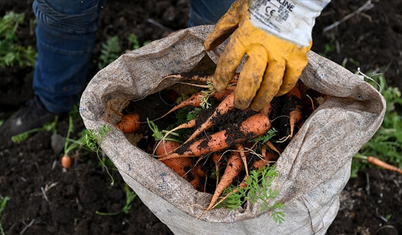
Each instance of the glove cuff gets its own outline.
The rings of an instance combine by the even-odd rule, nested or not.
[[[249,6],[250,22],[256,27],[278,37],[293,43],[300,47],[304,47],[308,46],[312,40],[312,29],[315,23],[315,19],[330,1],[331,0],[249,0]]]

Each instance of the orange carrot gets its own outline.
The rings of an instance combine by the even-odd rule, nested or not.
[[[208,207],[205,211],[207,211],[211,209],[214,205],[222,193],[228,186],[232,184],[233,180],[238,176],[241,171],[243,167],[243,163],[239,153],[237,152],[232,152],[228,160],[226,169],[219,183],[216,188],[212,198]]]
[[[247,162],[244,146],[240,144],[237,144],[235,145],[237,150],[238,150],[242,160],[245,167],[246,175],[249,175],[247,164]]]
[[[295,106],[292,111],[290,111],[289,115],[290,133],[289,138],[293,138],[295,124],[301,120],[302,118],[302,105],[301,94],[299,88],[299,83],[295,83],[297,84],[285,95],[287,100],[288,104],[293,105]]]
[[[116,127],[122,131],[122,132],[127,134],[132,133],[138,130],[140,126],[139,117],[139,115],[134,113],[132,114],[123,115],[123,113],[116,110],[109,104],[108,106],[112,111],[120,116],[121,116],[121,120],[114,126]]]
[[[271,141],[267,141],[265,144],[272,150],[279,154],[280,155],[281,155],[281,151],[279,150],[278,149]]]
[[[254,138],[260,136],[264,134],[270,129],[271,125],[268,116],[261,113],[258,113],[252,116],[251,116],[241,123],[239,129],[242,136],[235,138],[229,133],[225,130],[212,134],[212,135],[196,141],[188,145],[184,145],[178,149],[174,152],[166,156],[161,158],[161,160],[184,157],[198,157],[205,154],[223,150],[229,147],[234,144],[243,142],[247,140],[247,138]],[[234,138],[233,140],[230,139]]]
[[[278,154],[277,153],[269,152],[265,152],[265,153],[261,155],[264,157],[258,159],[254,161],[250,168],[250,171],[255,170],[259,170],[270,163],[270,162],[275,160],[278,158]]]
[[[191,128],[195,126],[196,124],[196,120],[198,119],[193,119],[191,120],[186,123],[184,123],[174,128],[167,132],[166,133],[162,138],[162,140],[165,140],[166,137],[173,132],[180,129]],[[154,152],[157,148],[158,150],[158,145],[162,143],[163,143],[163,141],[159,141],[161,142],[158,142],[157,147],[156,145]],[[178,148],[181,145],[177,145]],[[157,156],[161,156],[163,155],[159,155]],[[155,155],[155,152],[154,153]]]
[[[258,170],[257,171],[261,169],[265,166],[269,164],[270,161],[277,159],[278,155],[276,153],[272,153],[268,152],[267,154],[265,147],[263,145],[262,150],[262,155],[263,157],[258,159],[254,161],[250,168],[250,171],[254,170]],[[219,200],[212,208],[214,208],[225,200],[226,200],[226,198],[232,194],[236,193],[240,190],[238,189],[242,189],[247,186],[246,181],[249,176],[250,175],[246,175],[241,183],[232,191]]]
[[[157,119],[160,119],[170,114],[182,108],[189,106],[196,107],[200,107],[205,95],[204,95],[203,91],[201,91],[194,94],[174,107],[162,116]],[[234,87],[228,87],[228,88],[221,92],[216,92],[212,93],[210,97],[212,97],[219,101],[220,101],[225,98],[228,94],[233,93],[234,89]]]
[[[195,167],[197,175],[203,178],[207,176],[205,175],[207,175],[205,170],[202,165],[196,165]]]
[[[185,76],[183,76],[189,80],[199,82],[205,82],[203,83],[211,82],[213,80],[214,76],[215,75],[211,75],[203,76],[196,75],[188,78]],[[231,80],[230,83],[231,84],[237,83],[240,73],[236,73]]]
[[[218,185],[219,181],[220,174],[219,170],[221,163],[221,161],[222,157],[220,152],[214,152],[212,155],[212,160],[215,165],[216,177],[216,185]]]
[[[229,111],[234,109],[234,94],[233,92],[226,96],[226,97],[216,108],[214,112],[204,123],[200,125],[186,141],[185,143],[191,141],[196,138],[199,134],[211,127],[213,124],[212,120],[220,115],[223,115],[228,113]]]
[[[386,170],[397,172],[397,173],[402,174],[402,169],[400,169],[397,167],[384,162],[377,158],[372,156],[367,156],[366,161],[367,159],[367,162],[374,165],[382,168]]]
[[[64,155],[61,159],[61,164],[65,169],[69,169],[70,168],[72,164],[72,160],[70,156],[66,155]]]
[[[138,130],[140,126],[139,117],[139,115],[137,114],[126,114],[128,115],[123,115],[121,121],[114,125],[124,133],[129,134],[127,133],[132,133]]]
[[[191,128],[195,127],[197,119],[196,118],[191,120],[186,123],[181,124],[178,126],[174,128],[167,132],[165,136],[166,136],[175,131],[181,129]]]
[[[203,191],[202,183],[198,174],[197,175],[197,170],[194,166],[193,160],[190,158],[178,158],[174,159],[162,160],[162,162],[170,168],[180,176],[187,180],[196,190]],[[158,156],[162,156],[169,153],[177,148],[180,144],[176,142],[170,141],[161,141],[162,143],[158,145],[158,146],[155,152]]]

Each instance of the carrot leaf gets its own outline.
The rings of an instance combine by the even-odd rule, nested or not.
[[[202,101],[200,105],[203,109],[208,109],[211,105],[208,101],[209,98],[212,94],[216,92],[215,88],[213,87],[213,83],[211,81],[207,81],[208,90],[204,90],[202,91],[203,95]]]
[[[256,170],[250,171],[249,177],[247,177],[245,182],[246,186],[242,188],[233,186],[228,187],[224,192],[224,194],[228,195],[225,200],[219,207],[225,207],[231,210],[237,209],[239,206],[243,205],[246,201],[250,201],[252,203],[261,202],[261,210],[271,210],[273,214],[273,218],[276,223],[283,223],[285,214],[281,211],[277,210],[283,208],[284,204],[275,200],[279,193],[279,191],[271,188],[273,182],[278,176],[278,172],[273,164],[273,166],[266,166],[257,171]],[[233,193],[236,189],[237,192]]]
[[[92,151],[96,153],[97,157],[101,164],[105,169],[107,173],[111,179],[111,185],[114,185],[114,179],[109,170],[105,162],[100,156],[101,149],[100,146],[101,143],[107,134],[108,133],[110,132],[111,128],[111,127],[107,125],[103,125],[99,130],[97,134],[94,130],[88,130],[88,131],[84,136],[84,140],[83,140],[86,146]],[[102,155],[104,154],[102,151]]]
[[[271,128],[271,129],[267,131],[264,135],[254,138],[254,142],[257,142],[264,143],[268,141],[275,136],[278,131],[274,128]]]
[[[179,142],[181,143],[182,141],[179,140],[174,138],[170,138],[169,136],[173,135],[178,136],[178,134],[173,132],[169,133],[168,137],[166,139],[164,132],[165,133],[169,132],[165,130],[160,131],[157,125],[152,121],[147,118],[147,120],[149,127],[153,133],[152,136],[158,141],[162,140],[166,140],[170,141]]]

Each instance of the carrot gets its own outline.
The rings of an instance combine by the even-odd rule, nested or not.
[[[218,185],[219,181],[220,174],[219,170],[221,163],[221,161],[222,157],[220,152],[214,152],[212,155],[212,160],[215,165],[216,177],[216,185]]]
[[[262,154],[262,158],[258,158],[258,159],[254,161],[250,168],[250,171],[255,170],[259,170],[270,163],[278,158],[278,153],[266,152],[266,150],[264,154]],[[265,150],[265,147],[264,148]]]
[[[138,130],[140,127],[140,117],[139,115],[135,113],[123,115],[123,113],[121,112],[116,111],[110,104],[109,107],[114,113],[115,113],[121,117],[121,120],[114,126],[116,127],[123,132],[123,133],[128,134],[138,131]]]
[[[249,175],[247,164],[247,160],[246,158],[244,146],[240,144],[237,144],[235,145],[237,150],[238,150],[242,160],[245,167],[246,175]]]
[[[61,160],[61,164],[65,169],[69,169],[71,167],[72,161],[70,156],[66,155],[62,157]]]
[[[402,174],[402,169],[401,169],[397,167],[384,162],[377,158],[372,156],[367,156],[366,161],[367,159],[367,162],[376,166],[383,168],[383,169],[399,173],[400,174]]]
[[[198,169],[194,167],[193,159],[189,158],[178,158],[174,159],[162,160],[162,162],[170,168],[180,176],[186,180],[196,189],[203,192],[203,188],[201,182],[200,177],[197,173]],[[155,153],[159,156],[161,156],[169,153],[170,152],[175,150],[180,144],[176,142],[170,141],[160,141],[163,142],[157,146]]]
[[[237,177],[241,171],[243,167],[243,163],[239,153],[237,152],[232,152],[228,160],[226,169],[219,183],[216,188],[209,205],[205,211],[203,212],[209,211],[214,205],[224,190],[230,185],[231,185],[235,177]]]
[[[184,74],[174,75],[169,75],[163,78],[170,78],[183,79],[197,82],[201,82],[205,83],[213,81],[214,75],[205,75],[207,76],[199,75],[191,76],[191,74],[187,74],[183,73]],[[231,84],[237,83],[240,73],[236,73],[231,80],[230,83]]]
[[[196,120],[198,119],[193,119],[191,120],[186,123],[184,123],[174,128],[167,132],[166,133],[162,138],[161,140],[165,140],[168,135],[175,131],[180,129],[191,128],[195,126],[196,124]],[[160,141],[155,148],[155,150],[158,149],[158,145],[161,143],[163,143],[163,141]],[[177,145],[178,148],[181,145]],[[161,156],[160,154],[159,156]]]
[[[155,149],[155,154],[158,156],[162,156],[172,152],[177,149],[180,145],[180,143],[172,141],[162,140],[164,141],[160,141]]]
[[[195,167],[197,175],[199,175],[201,177],[206,177],[207,175],[205,170],[202,165],[196,165],[196,167]]]
[[[123,115],[121,121],[114,125],[124,133],[129,134],[127,133],[132,133],[138,130],[140,126],[139,117],[139,115],[137,114],[126,114],[128,115]]]
[[[116,110],[109,104],[108,107],[115,113],[122,117],[121,120],[114,126],[116,127],[126,134],[132,133],[138,130],[140,126],[139,117],[139,115],[134,113],[132,114],[123,115],[123,113]]]
[[[229,111],[234,109],[234,94],[233,92],[226,96],[226,97],[216,108],[213,114],[193,132],[193,134],[187,139],[185,143],[191,141],[196,138],[199,134],[211,127],[213,124],[212,120],[218,116],[221,115],[227,114]]]
[[[164,157],[160,158],[162,160],[184,157],[198,157],[205,154],[214,152],[222,150],[227,148],[234,144],[243,142],[247,140],[247,138],[254,138],[260,136],[264,134],[270,129],[271,125],[268,116],[261,113],[254,114],[256,115],[251,116],[241,123],[239,128],[241,136],[236,138],[228,133],[227,134],[227,130],[223,130],[212,135],[196,141],[188,145],[184,145],[178,149],[174,152]]]
[[[280,155],[281,155],[281,151],[279,150],[278,149],[271,141],[267,141],[265,144],[272,150],[279,154]]]
[[[271,160],[277,159],[278,155],[276,153],[272,153],[268,152],[267,154],[265,147],[263,145],[262,149],[262,153],[263,157],[258,159],[254,161],[250,168],[250,171],[254,170],[258,170],[257,171],[261,169],[265,166],[269,164]],[[246,181],[249,176],[250,175],[246,175],[241,183],[232,191],[219,200],[212,208],[214,208],[224,201],[228,197],[232,194],[236,193],[240,190],[238,189],[242,189],[247,186]]]
[[[295,83],[297,84],[285,95],[287,101],[289,105],[294,106],[292,111],[290,111],[289,115],[290,133],[289,138],[293,138],[295,124],[301,120],[302,118],[302,104],[301,95],[299,87],[299,83]]]
[[[183,101],[171,109],[166,113],[162,116],[156,119],[160,119],[182,108],[189,106],[196,107],[200,107],[203,100],[205,96],[203,92],[203,90],[192,95],[187,99]],[[220,101],[228,95],[228,94],[233,93],[234,87],[228,87],[228,88],[221,92],[216,92],[212,93],[210,97],[214,97],[216,100]]]

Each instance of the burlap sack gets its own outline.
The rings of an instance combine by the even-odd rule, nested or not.
[[[210,235],[215,234],[324,234],[338,212],[339,206],[339,195],[350,177],[351,158],[372,136],[381,124],[385,110],[385,102],[381,94],[358,76],[338,65],[310,51],[309,63],[303,73],[301,79],[307,86],[330,96],[309,118],[282,154],[277,163],[279,177],[273,185],[280,193],[277,199],[285,203],[285,221],[280,225],[273,221],[270,212],[260,212],[260,203],[246,205],[245,209],[230,211],[223,209],[215,209],[204,215],[201,219],[196,219],[204,210],[197,205],[207,206],[211,198],[210,194],[198,192],[188,183],[163,164],[129,143],[123,133],[114,127],[101,144],[103,150],[116,166],[125,181],[135,192],[152,212],[176,234]],[[82,96],[80,111],[86,127],[96,131],[105,124],[114,124],[119,120],[119,116],[108,111],[107,104],[113,104],[115,109],[120,109],[128,100],[138,99],[171,86],[179,81],[173,79],[161,80],[165,76],[172,74],[191,71],[204,57],[208,57],[216,63],[224,45],[211,52],[205,52],[202,43],[214,26],[201,26],[180,31],[168,37],[151,43],[139,49],[123,55],[96,75],[89,84]]]

